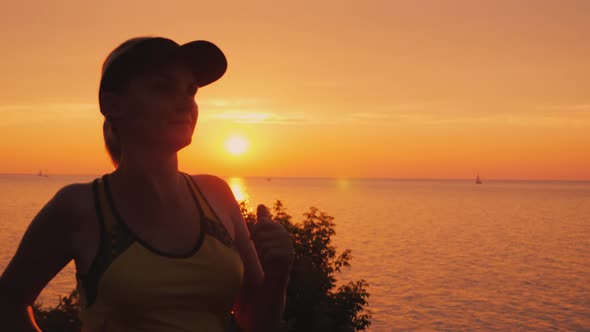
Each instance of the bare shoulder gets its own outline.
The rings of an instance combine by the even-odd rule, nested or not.
[[[59,189],[45,205],[40,212],[53,217],[51,218],[42,219],[43,222],[59,223],[63,226],[69,225],[69,223],[78,212],[78,203],[80,200],[79,196],[83,191],[80,185],[76,184],[69,184]]]
[[[199,187],[205,187],[208,192],[217,196],[220,198],[224,198],[226,199],[230,198],[234,198],[230,187],[224,179],[218,176],[209,174],[198,174],[196,175],[191,175],[194,180],[201,186]]]
[[[53,197],[43,208],[32,222],[37,224],[39,228],[45,229],[49,236],[67,236],[63,239],[71,243],[74,255],[78,261],[86,247],[96,242],[96,234],[100,231],[98,227],[99,223],[96,211],[95,200],[91,181],[87,183],[75,183],[66,185],[57,191]]]
[[[220,217],[233,239],[245,267],[243,289],[242,291],[258,287],[263,277],[263,271],[258,258],[255,247],[250,237],[250,233],[247,226],[246,222],[242,216],[240,208],[230,187],[224,179],[214,175],[194,175],[193,177],[203,189],[204,193],[218,213],[224,215]]]
[[[77,183],[69,184],[59,189],[51,200],[47,205],[58,214],[67,218],[60,218],[55,222],[67,223],[64,226],[70,227],[75,230],[83,226],[84,222],[88,220],[94,209],[94,204],[92,182],[86,183]]]
[[[98,218],[93,186],[93,182],[86,183],[75,183],[67,185],[60,189],[54,197],[56,208],[64,211],[61,218],[56,218],[56,222],[60,223],[51,229],[56,230],[62,229],[62,232],[68,234],[67,240],[70,244],[73,257],[75,261],[77,270],[83,273],[88,270],[98,247],[100,227]]]
[[[191,176],[214,211],[226,228],[234,240],[235,238],[236,222],[238,222],[236,213],[239,213],[239,207],[232,192],[230,187],[224,179],[218,176],[206,174],[199,174],[197,175],[191,175]]]
[[[58,198],[61,204],[70,205],[74,204],[79,203],[86,200],[87,198],[92,196],[92,181],[87,183],[75,183],[69,184],[61,188],[56,194],[56,198]]]

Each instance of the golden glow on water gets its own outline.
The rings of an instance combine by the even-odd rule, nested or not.
[[[350,180],[346,178],[339,178],[341,179],[337,179],[337,185],[339,189],[343,190],[347,190],[349,189],[351,184],[350,185]]]
[[[239,177],[232,177],[228,179],[228,183],[237,201],[246,201],[246,203],[249,199],[249,196],[246,190],[246,187],[243,179]]]

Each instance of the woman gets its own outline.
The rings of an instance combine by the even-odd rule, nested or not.
[[[272,221],[266,206],[258,206],[258,220],[250,235],[232,192],[224,180],[212,175],[189,175],[178,170],[177,152],[191,143],[198,115],[195,95],[198,89],[219,79],[228,67],[225,56],[214,44],[204,41],[194,41],[181,46],[171,40],[157,37],[142,37],[128,40],[115,49],[104,62],[99,92],[100,111],[106,117],[103,128],[106,146],[117,170],[88,183],[68,185],[58,191],[31,222],[14,257],[0,278],[0,328],[18,331],[39,331],[32,317],[31,306],[42,289],[71,259],[75,260],[81,307],[80,317],[85,331],[222,331],[227,325],[232,310],[243,331],[275,331],[279,325],[285,302],[285,293],[293,257],[293,249],[289,235],[281,225]]]

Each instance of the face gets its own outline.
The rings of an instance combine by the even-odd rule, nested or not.
[[[198,88],[195,79],[188,66],[181,64],[168,64],[154,71],[140,75],[131,80],[127,89],[117,97],[117,102],[120,112],[116,122],[121,140],[126,144],[141,148],[149,147],[165,152],[175,152],[190,144],[198,116],[198,108],[194,98]]]

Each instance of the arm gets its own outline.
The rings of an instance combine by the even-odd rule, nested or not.
[[[234,242],[244,264],[244,276],[240,292],[234,305],[235,315],[241,327],[248,332],[257,331],[275,331],[280,322],[285,308],[288,273],[275,273],[269,270],[266,274],[263,269],[264,259],[262,264],[248,229],[237,202],[230,188],[224,180],[210,175],[206,180],[210,183],[209,187],[214,189],[215,194],[227,210],[235,227]],[[282,227],[282,225],[272,222],[275,226]]]
[[[243,285],[235,305],[236,316],[241,324],[246,327],[246,331],[276,331],[281,322],[286,303],[286,292],[290,268],[275,268],[270,266],[273,262],[272,252],[266,251],[261,244],[254,245],[240,211],[238,209],[237,214],[231,213],[236,225],[236,244],[246,267],[250,266],[261,266],[258,274],[245,274]],[[268,221],[271,227],[283,227],[272,221]],[[272,241],[274,232],[270,229],[268,240]],[[256,231],[260,227],[255,227],[254,232],[264,235],[261,231]],[[259,212],[259,221],[256,226],[261,225]],[[257,233],[251,236],[256,238]]]
[[[27,229],[14,256],[0,277],[0,319],[3,329],[14,331],[40,331],[34,320],[31,307],[40,292],[46,285],[73,257],[71,247],[71,214],[68,207],[68,199],[71,194],[71,189],[64,187],[38,212]]]

